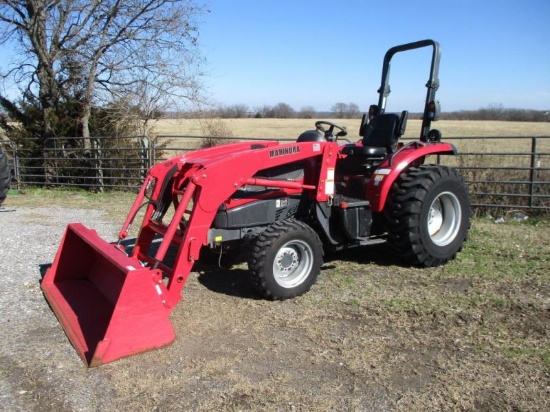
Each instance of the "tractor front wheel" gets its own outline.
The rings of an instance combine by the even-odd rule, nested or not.
[[[282,300],[294,297],[307,292],[317,279],[322,263],[323,251],[320,239],[314,230],[305,223],[292,219],[288,219],[271,224],[256,240],[253,245],[249,266],[252,275],[252,279],[258,291],[266,298],[276,300]]]
[[[423,165],[408,169],[400,175],[392,187],[384,213],[387,225],[389,243],[405,263],[429,267],[438,266],[454,258],[461,249],[469,230],[471,213],[468,190],[461,175],[453,168],[436,165]]]

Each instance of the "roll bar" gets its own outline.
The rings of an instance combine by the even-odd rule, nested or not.
[[[384,56],[381,85],[377,92],[379,93],[379,98],[378,107],[379,113],[384,113],[388,96],[390,93],[389,77],[391,60],[395,54],[406,51],[430,46],[433,48],[429,78],[426,84],[427,89],[420,140],[427,141],[431,122],[437,120],[439,116],[439,104],[435,99],[436,92],[439,86],[439,81],[438,77],[440,58],[440,48],[439,43],[430,39],[428,39],[396,46],[389,49]]]

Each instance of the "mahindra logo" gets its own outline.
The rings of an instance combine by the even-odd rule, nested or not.
[[[300,147],[298,146],[290,146],[292,147],[287,147],[274,149],[270,150],[269,155],[270,158],[295,154],[300,152]]]

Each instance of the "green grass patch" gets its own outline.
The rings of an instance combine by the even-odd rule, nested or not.
[[[538,217],[522,223],[512,221],[505,224],[496,224],[485,218],[474,219],[474,223],[469,235],[469,240],[455,262],[446,265],[440,276],[452,277],[457,276],[469,277],[491,282],[495,282],[503,280],[533,278],[550,280],[550,240],[546,234],[550,221],[549,217]]]
[[[511,347],[503,350],[503,354],[507,357],[511,359],[515,359],[530,358],[541,362],[546,367],[550,368],[550,347],[537,348],[529,347]]]

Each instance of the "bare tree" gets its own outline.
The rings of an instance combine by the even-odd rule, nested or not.
[[[304,106],[300,109],[299,116],[301,118],[307,119],[311,119],[314,117],[316,113],[316,109],[312,106],[311,106],[307,105],[309,106]]]
[[[21,50],[21,58],[13,64],[6,76],[12,75],[18,84],[23,84],[26,92],[36,94],[43,112],[43,134],[46,138],[52,134],[51,109],[58,99],[75,99],[80,107],[78,120],[83,138],[88,138],[90,134],[89,123],[93,105],[121,99],[139,99],[145,89],[159,102],[171,100],[172,104],[187,100],[192,101],[198,97],[201,60],[196,47],[198,32],[195,22],[196,17],[206,10],[194,0],[32,0],[23,1],[8,0],[0,2],[0,43],[11,42]]]
[[[286,103],[282,102],[272,107],[271,112],[267,117],[280,118],[291,118],[295,117],[295,112],[293,108],[289,105]]]
[[[491,104],[484,108],[479,108],[478,113],[480,118],[486,120],[503,120],[504,115],[506,111],[502,104],[498,103],[494,103],[496,104]]]
[[[56,80],[57,70],[59,42],[52,39],[48,42],[47,16],[56,3],[43,0],[27,1],[12,1],[8,0],[0,2],[0,45],[12,40],[20,47],[21,53],[10,71],[2,76],[5,80],[9,75],[13,76],[15,83],[21,85],[21,93],[38,102],[41,110],[41,147],[46,149],[53,134],[52,122],[54,121],[53,110],[55,103],[59,98],[60,93]],[[53,174],[53,167],[47,159],[43,149],[43,174],[47,181]],[[15,108],[16,104],[2,97],[5,102]]]
[[[348,110],[348,105],[345,103],[340,102],[335,104],[331,107],[331,112],[333,113],[335,117],[341,119],[345,117]]]
[[[246,104],[236,104],[228,106],[220,106],[217,110],[221,118],[245,118],[248,116],[249,108]]]
[[[353,102],[348,104],[347,117],[348,118],[354,118],[359,116],[359,106]]]
[[[335,104],[330,108],[335,117],[340,119],[347,118],[349,119],[357,117],[359,114],[359,107],[356,103],[351,103],[347,104],[340,102]]]
[[[148,136],[151,131],[153,121],[160,119],[169,107],[169,103],[165,99],[161,89],[154,87],[148,82],[141,82],[135,86],[131,93],[121,94],[118,99],[111,102],[108,107],[110,125],[109,130],[119,131],[119,124],[124,129],[127,125],[131,125],[131,129],[143,136]]]
[[[265,118],[270,117],[271,111],[272,111],[272,107],[268,105],[262,105],[264,106],[259,106],[254,108],[255,113],[256,111],[255,117],[258,118]]]

